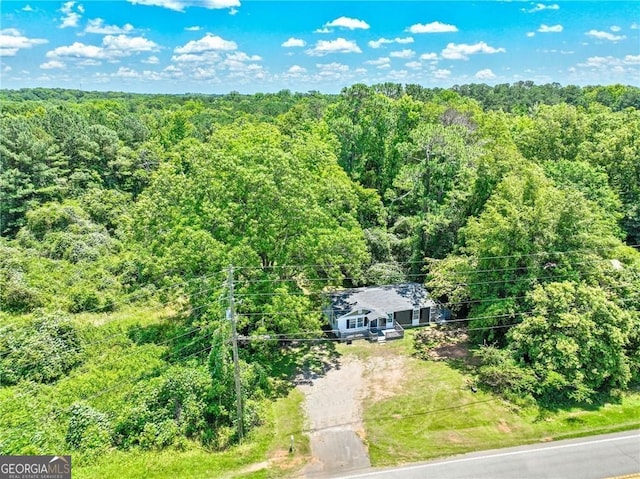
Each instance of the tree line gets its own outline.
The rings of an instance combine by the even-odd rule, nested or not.
[[[6,329],[0,340],[0,384],[6,388],[28,383],[54,385],[87,363],[97,333],[83,326],[83,314],[114,313],[126,305],[155,301],[179,309],[178,320],[162,329],[130,332],[130,339],[149,355],[155,346],[171,348],[162,368],[130,390],[136,406],[123,400],[111,415],[86,401],[72,401],[64,411],[67,446],[165,447],[186,438],[223,446],[233,439],[233,388],[225,315],[225,272],[230,263],[237,266],[235,281],[240,334],[286,338],[322,335],[322,294],[325,289],[420,280],[460,319],[467,320],[482,361],[477,374],[482,383],[515,400],[527,399],[549,405],[590,402],[619,395],[640,378],[640,141],[639,88],[627,86],[568,87],[522,83],[511,85],[469,85],[433,90],[417,85],[352,85],[337,95],[280,93],[248,95],[146,95],[39,89],[0,92],[0,325]],[[241,349],[245,390],[250,392],[246,424],[260,423],[259,400],[276,393],[274,365],[288,354],[275,339],[246,343]],[[3,454],[24,451],[23,435],[3,444]]]

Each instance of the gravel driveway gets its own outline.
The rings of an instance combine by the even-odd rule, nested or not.
[[[311,378],[309,382],[298,387],[305,395],[311,450],[314,460],[304,469],[304,476],[313,478],[330,477],[342,472],[368,468],[370,464],[367,448],[361,438],[364,434],[361,406],[363,395],[366,389],[365,380],[363,376],[363,363],[355,358],[342,358],[336,367],[328,370],[324,376]]]

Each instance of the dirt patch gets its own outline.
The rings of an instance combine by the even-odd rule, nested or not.
[[[455,444],[461,444],[464,442],[462,437],[458,433],[454,432],[448,432],[445,438],[447,442]]]
[[[439,347],[432,350],[431,351],[433,359],[439,360],[456,359],[464,359],[468,358],[469,354],[469,347],[468,343],[464,342],[462,343],[452,344]]]
[[[499,420],[498,429],[500,432],[507,433],[511,433],[512,431],[504,419]]]
[[[454,328],[443,326],[425,328],[417,333],[415,337],[415,356],[421,359],[434,360],[469,360],[469,353],[468,334],[464,328]]]
[[[370,358],[366,365],[365,374],[367,394],[367,398],[372,401],[376,402],[393,397],[402,387],[406,379],[405,357],[396,357],[383,355]]]
[[[288,449],[278,449],[272,453],[268,465],[268,470],[277,470],[281,471],[290,470],[297,470],[299,469],[308,462],[308,458],[304,456],[299,456],[295,457],[290,453]]]

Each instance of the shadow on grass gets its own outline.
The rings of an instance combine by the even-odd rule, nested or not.
[[[340,367],[340,354],[337,349],[335,339],[330,333],[325,331],[312,339],[284,340],[275,339],[262,341],[239,340],[239,356],[242,361],[258,364],[270,380],[270,394],[274,397],[284,397],[298,384],[312,384],[314,380],[325,375],[330,370]],[[140,346],[151,344],[167,348],[161,358],[168,363],[177,363],[198,361],[206,364],[212,345],[212,337],[215,327],[211,325],[196,327],[189,321],[189,317],[186,313],[183,317],[174,317],[169,321],[145,326],[133,325],[129,327],[127,335],[133,343]]]
[[[280,346],[277,350],[277,354],[272,355],[271,361],[267,361],[265,365],[269,375],[277,381],[277,395],[286,395],[291,389],[300,384],[312,384],[314,380],[325,375],[332,369],[340,369],[340,354],[336,348],[335,342],[328,338],[326,340],[312,341],[294,341]]]

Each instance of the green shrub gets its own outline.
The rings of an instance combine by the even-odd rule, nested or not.
[[[41,294],[34,288],[25,283],[23,279],[14,277],[5,282],[0,283],[0,302],[3,310],[20,313],[29,312],[44,305]]]
[[[67,317],[60,313],[42,313],[25,326],[11,328],[0,337],[0,385],[14,384],[23,379],[32,380],[38,382],[48,382],[56,380],[68,372],[81,361],[82,353],[82,347],[75,327]]]
[[[475,354],[481,359],[481,364],[478,369],[478,379],[480,383],[518,404],[533,402],[533,398],[538,388],[538,379],[530,368],[517,364],[510,351],[492,346],[484,346]]]
[[[70,409],[70,418],[65,439],[68,446],[75,449],[82,450],[100,450],[109,447],[111,443],[111,427],[110,422],[106,415],[85,404],[79,403],[74,403]]]
[[[95,290],[83,285],[80,285],[73,288],[69,293],[70,304],[69,311],[73,313],[77,313],[85,311],[95,311],[100,309],[100,298],[98,294]]]
[[[161,376],[140,384],[133,400],[135,407],[125,413],[116,426],[117,442],[121,447],[126,448],[136,445],[146,449],[155,448],[163,448],[171,445],[180,437],[201,438],[211,426],[211,417],[208,406],[212,389],[211,378],[206,368],[173,366]]]

